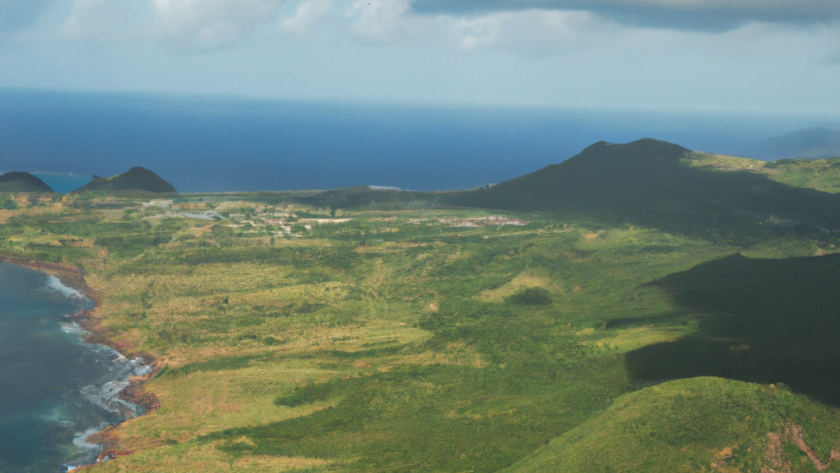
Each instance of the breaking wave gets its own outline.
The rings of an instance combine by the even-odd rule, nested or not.
[[[48,276],[46,284],[46,289],[54,291],[70,299],[81,300],[85,300],[86,298],[82,293],[74,289],[64,285],[60,280],[60,279],[54,276]]]
[[[151,367],[145,364],[143,359],[139,357],[131,360],[128,359],[109,347],[98,345],[107,351],[111,351],[114,356],[108,378],[82,388],[80,392],[85,399],[102,409],[118,416],[121,421],[129,420],[137,417],[143,413],[141,407],[119,397],[120,392],[129,385],[131,377],[145,375],[151,372]]]

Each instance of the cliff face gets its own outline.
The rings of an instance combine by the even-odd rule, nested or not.
[[[45,192],[50,193],[55,192],[50,187],[39,178],[27,172],[10,172],[0,176],[0,192]]]
[[[92,181],[81,188],[72,192],[101,191],[127,191],[142,192],[165,193],[177,193],[177,190],[169,183],[151,171],[141,167],[134,167],[128,171],[119,175],[106,178],[94,176]]]

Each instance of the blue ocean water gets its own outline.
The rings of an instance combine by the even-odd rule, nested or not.
[[[92,177],[88,175],[82,175],[71,173],[39,173],[37,172],[33,174],[38,177],[55,191],[64,194],[77,189],[85,185],[91,181]]]
[[[91,461],[99,452],[99,446],[88,444],[83,438],[109,424],[118,423],[138,414],[134,405],[118,399],[116,395],[127,383],[128,376],[149,370],[140,360],[127,360],[109,347],[82,343],[83,331],[66,316],[79,310],[93,308],[93,303],[76,291],[62,285],[58,279],[41,272],[0,263],[0,471],[6,473],[67,471],[68,467]]]
[[[463,189],[508,180],[570,158],[592,143],[603,140],[620,143],[648,137],[674,142],[691,149],[736,155],[746,144],[798,129],[823,123],[826,117],[735,113],[666,112],[622,110],[568,110],[508,107],[426,106],[385,106],[349,104],[118,94],[94,94],[0,90],[0,172],[27,171],[50,178],[46,173],[72,173],[78,176],[111,176],[139,165],[153,170],[182,192],[246,191],[332,188],[365,185],[389,186],[418,190],[442,190]],[[79,182],[57,183],[66,191]]]

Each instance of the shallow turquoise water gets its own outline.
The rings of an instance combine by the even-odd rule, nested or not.
[[[83,331],[66,316],[81,309],[93,307],[93,303],[77,292],[62,285],[58,279],[40,272],[0,263],[0,473],[67,471],[68,467],[91,461],[99,452],[98,446],[84,443],[85,434],[136,415],[137,407],[118,399],[116,395],[132,374],[142,374],[149,369],[139,360],[127,360],[109,347],[82,343]]]

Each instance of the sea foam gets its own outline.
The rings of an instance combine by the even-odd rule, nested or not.
[[[72,288],[65,286],[60,280],[60,279],[54,276],[49,276],[45,285],[46,289],[54,291],[59,293],[70,299],[85,299],[85,296],[80,292]]]

